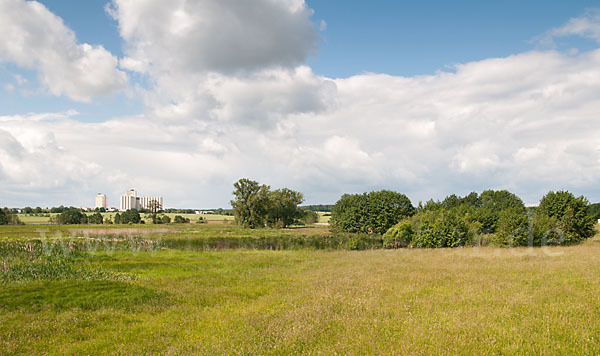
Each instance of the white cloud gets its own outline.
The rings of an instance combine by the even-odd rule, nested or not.
[[[259,70],[268,67],[292,67],[303,64],[308,54],[314,51],[317,37],[310,19],[312,12],[302,0],[276,1],[272,0],[236,1],[235,0],[169,1],[152,0],[146,1],[114,0],[107,10],[118,22],[120,33],[127,44],[128,59],[124,62],[131,67],[131,63],[148,63],[148,67],[134,66],[137,70],[147,70],[155,74],[181,70],[194,73],[201,73],[206,71],[228,73]]]
[[[101,46],[92,46],[88,44],[78,44],[74,33],[64,25],[63,21],[38,1],[4,0],[0,2],[0,60],[14,63],[19,67],[36,70],[40,82],[53,95],[65,95],[74,100],[88,102],[95,96],[111,94],[126,87],[127,79],[125,73],[117,69],[118,60]]]
[[[537,39],[543,44],[550,45],[554,45],[555,38],[571,36],[577,36],[591,39],[600,43],[600,10],[594,9],[595,10],[590,10],[583,16],[570,19],[567,23],[560,27],[552,29]]]

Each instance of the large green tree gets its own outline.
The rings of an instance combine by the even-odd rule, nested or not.
[[[586,198],[582,196],[576,197],[571,193],[567,191],[551,191],[541,199],[539,206],[536,210],[535,214],[538,221],[543,215],[550,218],[557,222],[552,228],[553,232],[546,231],[542,243],[552,240],[546,236],[551,233],[563,235],[554,238],[560,240],[559,244],[570,244],[579,242],[594,235],[594,217],[587,215],[589,202]]]
[[[238,182],[234,183],[234,189],[233,193],[235,197],[231,202],[236,222],[243,227],[254,228],[264,227],[269,203],[269,186],[260,184],[256,181],[245,178],[241,178]]]
[[[382,234],[401,220],[414,214],[415,209],[409,199],[403,194],[386,190],[381,191],[351,195],[346,194],[336,203],[332,209],[331,223],[334,230],[349,232],[378,233]]]
[[[303,217],[303,213],[298,206],[303,202],[303,197],[302,193],[286,188],[268,192],[268,203],[266,219],[268,225],[272,227],[286,227],[293,224]]]

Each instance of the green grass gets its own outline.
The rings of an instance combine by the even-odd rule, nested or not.
[[[96,281],[68,280],[16,282],[0,285],[0,354],[191,355],[594,355],[600,354],[600,241],[592,240],[578,246],[527,249],[473,248],[427,250],[410,249],[396,250],[338,251],[297,250],[292,251],[238,250],[209,251],[101,249],[74,257],[74,263],[83,262],[117,274],[136,275],[135,281]],[[188,235],[230,234],[239,237],[276,234],[271,230],[250,231],[217,225],[220,229],[209,225],[200,229],[173,229],[163,233],[183,240]],[[149,232],[151,236],[160,229],[145,227],[137,233]],[[11,237],[4,240],[20,241],[28,239]],[[302,234],[291,229],[284,234]],[[0,236],[15,235],[2,230]]]

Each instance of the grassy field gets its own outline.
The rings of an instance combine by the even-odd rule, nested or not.
[[[303,235],[326,236],[326,229],[268,230],[252,231],[220,225],[200,224],[181,227],[174,226],[48,227],[47,236],[85,236],[89,239],[136,236],[135,243],[107,249],[86,249],[80,238],[67,248],[52,250],[61,258],[39,257],[32,242],[37,233],[34,226],[0,227],[0,242],[8,243],[0,251],[0,271],[22,273],[0,284],[0,354],[190,355],[599,355],[600,349],[600,242],[597,238],[578,246],[526,249],[471,248],[428,250],[415,249],[350,251],[309,249],[288,251],[244,250],[196,251],[165,247],[160,241],[210,238],[220,234],[232,238]],[[37,261],[24,269],[16,268],[29,259]],[[10,243],[21,244],[21,248],[12,248]],[[61,263],[76,267],[65,269]],[[44,266],[39,271],[30,266]]]
[[[191,222],[197,222],[200,217],[208,221],[212,222],[233,221],[234,217],[229,215],[209,214],[204,214],[200,215],[196,214],[187,214],[167,213],[166,215],[173,219],[176,215],[180,215],[191,220]],[[45,224],[49,223],[50,217],[45,215],[54,216],[58,214],[18,214],[19,219],[26,224]],[[109,216],[111,220],[114,220],[114,215],[117,213],[111,212],[103,213],[102,214],[105,220]],[[148,214],[141,213],[141,217],[147,223],[151,223],[152,220],[144,217]],[[93,213],[88,213],[86,214],[90,215]]]

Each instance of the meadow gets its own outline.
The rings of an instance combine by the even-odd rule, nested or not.
[[[167,213],[163,215],[167,215],[172,219],[177,215],[190,219],[190,221],[195,222],[201,217],[209,222],[216,221],[220,222],[225,221],[233,221],[234,217],[230,215],[208,214],[189,214]],[[50,224],[50,217],[58,215],[59,214],[54,213],[26,214],[22,213],[17,215],[22,222],[26,224]],[[117,212],[104,212],[106,213],[101,213],[104,219],[109,218],[112,222],[116,213]],[[142,213],[141,216],[146,223],[151,223],[151,218]],[[94,213],[89,212],[88,216]],[[329,219],[324,218],[324,222]]]
[[[600,353],[600,241],[597,237],[577,246],[537,248],[378,249],[350,250],[355,244],[318,244],[314,241],[332,239],[339,243],[347,236],[332,236],[325,227],[310,227],[282,230],[248,230],[225,224],[185,224],[187,225],[44,226],[41,239],[39,226],[0,226],[0,343],[0,354],[97,355],[292,355],[596,355]],[[258,245],[232,246],[207,243],[214,239],[252,241]],[[265,241],[287,240],[291,245],[260,245]]]

